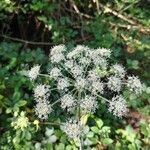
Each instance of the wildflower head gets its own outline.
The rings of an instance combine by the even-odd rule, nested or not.
[[[55,67],[53,68],[49,71],[50,78],[51,77],[53,78],[56,79],[61,76],[61,72],[60,69],[57,68],[57,67]]]
[[[53,47],[50,51],[50,56],[49,54],[51,62],[54,63],[58,63],[63,60],[65,59],[64,54],[63,53],[66,49],[65,45],[60,45]]]
[[[50,104],[46,101],[42,101],[44,102],[40,102],[36,104],[35,109],[36,115],[41,119],[48,119],[48,115],[52,112],[52,108]]]
[[[75,115],[80,109],[80,113],[84,114],[94,113],[98,107],[98,96],[102,99],[107,101],[109,106],[108,110],[116,116],[121,117],[127,113],[127,107],[125,99],[121,96],[122,90],[128,87],[129,90],[137,94],[142,93],[142,85],[138,77],[132,76],[127,77],[125,68],[120,64],[110,64],[109,59],[111,55],[111,49],[102,48],[92,49],[86,46],[82,45],[78,45],[74,48],[68,51],[64,44],[52,47],[49,55],[51,64],[51,68],[46,76],[46,80],[51,86],[44,84],[40,84],[34,88],[34,95],[36,103],[35,111],[40,119],[47,119],[49,114],[52,112],[52,106],[58,102],[62,110]],[[76,138],[80,136],[81,130],[79,121],[70,120],[63,124],[63,130],[69,137]],[[37,78],[39,74],[40,66],[37,65],[30,70],[29,76],[32,80]],[[49,101],[50,91],[53,92],[55,89],[55,93],[52,96],[52,101]],[[47,81],[47,77],[51,77],[49,81]],[[114,95],[118,94],[118,96]]]
[[[109,109],[108,107],[109,112],[112,112],[113,114],[114,115],[121,118],[121,117],[126,115],[128,111],[126,102],[124,98],[122,97],[124,96],[118,95],[114,97],[113,97],[111,101],[109,103]]]
[[[143,90],[143,84],[142,86],[141,82],[138,77],[134,76],[128,76],[127,83],[127,87],[128,87],[130,91],[135,92],[135,94],[141,94]]]
[[[73,139],[77,139],[81,136],[83,131],[81,123],[75,120],[70,119],[66,122],[62,124],[64,125],[61,126],[62,131],[66,133],[68,137]]]
[[[67,109],[67,111],[70,111],[73,107],[75,105],[75,101],[73,96],[70,94],[66,94],[62,97],[61,97],[60,101],[61,99],[61,108],[63,109]]]
[[[44,99],[47,99],[48,98],[50,94],[50,89],[49,91],[50,86],[43,84],[44,85],[40,84],[38,85],[34,88],[34,96],[37,101]]]
[[[40,70],[40,66],[39,65],[35,65],[35,66],[31,68],[28,72],[28,77],[31,79],[29,80],[34,80],[38,77]]]
[[[121,79],[115,76],[111,76],[108,78],[108,82],[107,85],[110,90],[117,92],[119,92],[121,89],[122,84]]]
[[[122,65],[118,64],[116,64],[111,67],[111,71],[117,76],[121,78],[124,78],[126,73],[125,69]]]
[[[90,113],[95,112],[96,108],[98,107],[96,99],[94,96],[90,96],[86,95],[86,97],[81,100],[81,105],[80,103],[81,111],[81,112],[86,113]]]

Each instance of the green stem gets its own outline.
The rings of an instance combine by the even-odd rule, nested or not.
[[[95,93],[96,96],[108,102],[111,102],[109,100],[100,95],[96,94]]]
[[[77,111],[77,115],[78,123],[80,121],[81,115],[80,103],[81,101],[81,91],[78,91],[78,104]],[[80,150],[83,150],[83,140],[81,135],[79,141],[80,139]]]

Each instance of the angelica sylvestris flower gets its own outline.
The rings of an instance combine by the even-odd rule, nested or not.
[[[69,59],[82,57],[80,56],[84,54],[82,53],[87,53],[89,49],[87,46],[79,45],[77,45],[72,51],[67,54],[67,58]]]
[[[50,54],[50,58],[51,62],[55,63],[59,63],[61,61],[65,59],[64,54],[63,53],[66,49],[65,45],[60,45],[53,47],[51,50]]]
[[[36,104],[35,109],[35,111],[37,115],[40,119],[47,119],[49,114],[53,111],[52,110],[51,106],[48,102],[44,101],[45,102],[40,102]]]
[[[64,63],[65,67],[66,67],[70,69],[74,66],[74,61],[72,60],[68,60]]]
[[[66,122],[62,124],[64,125],[61,126],[62,131],[64,131],[67,135],[69,138],[77,139],[81,136],[83,131],[83,127],[82,127],[81,123],[75,120],[70,119]]]
[[[86,87],[87,84],[86,79],[79,77],[77,78],[76,79],[75,86],[77,89],[81,89],[81,90],[85,87]]]
[[[110,49],[102,48],[97,48],[95,51],[96,54],[102,57],[104,57],[109,58],[111,54],[111,50]]]
[[[121,118],[121,117],[126,115],[128,111],[126,102],[124,98],[122,97],[124,96],[118,95],[117,96],[112,98],[112,99],[109,103],[109,109],[108,107],[109,112],[111,112],[116,116]]]
[[[81,76],[83,72],[83,68],[78,65],[74,65],[71,69],[71,73],[72,73],[74,77]]]
[[[127,87],[133,92],[135,92],[135,94],[141,94],[143,90],[143,84],[142,86],[141,82],[138,77],[134,76],[128,76],[127,83]]]
[[[111,71],[115,73],[115,75],[121,78],[124,78],[126,73],[125,69],[122,65],[118,64],[116,64],[112,66]]]
[[[49,73],[50,77],[51,77],[55,79],[56,79],[61,76],[61,72],[60,69],[59,69],[56,67],[55,66],[52,70],[51,69]]]
[[[35,66],[31,68],[28,72],[28,77],[31,79],[29,80],[34,80],[38,77],[40,69],[40,66],[39,65],[35,65]]]
[[[37,99],[47,99],[48,98],[50,94],[50,89],[49,91],[50,86],[43,84],[44,85],[40,84],[36,86],[34,90],[34,96],[37,101],[39,100]]]
[[[121,79],[115,76],[111,76],[108,78],[108,81],[107,85],[109,89],[113,91],[118,92],[121,90],[121,84],[122,86]]]
[[[74,49],[69,50],[63,45],[58,45],[50,49],[49,60],[51,65],[51,69],[49,69],[48,74],[44,74],[44,77],[46,77],[46,82],[50,84],[50,86],[44,84],[40,84],[34,88],[34,95],[36,102],[35,112],[40,119],[47,119],[49,114],[52,112],[52,108],[55,105],[60,105],[61,109],[76,116],[81,116],[76,112],[84,114],[94,113],[98,107],[98,100],[105,100],[109,106],[108,110],[116,116],[121,117],[127,113],[127,107],[125,99],[121,96],[122,90],[127,88],[135,94],[139,94],[143,92],[143,87],[138,77],[132,76],[128,76],[124,67],[120,64],[110,64],[109,60],[111,56],[111,49],[102,48],[92,49],[86,46],[82,45],[77,45]],[[64,132],[70,137],[74,138],[79,136],[81,132],[79,122],[73,121],[68,121],[63,127]],[[30,70],[28,75],[31,80],[36,79],[39,74],[40,68],[39,64]],[[51,90],[51,96],[52,100],[49,99]],[[42,77],[41,81],[45,80]]]
[[[68,94],[64,95],[63,97],[61,97],[60,101],[61,99],[61,107],[62,109],[66,109],[66,107],[68,111],[74,106],[75,102],[74,97],[72,95]]]
[[[97,82],[100,78],[96,72],[96,70],[94,69],[89,71],[88,70],[88,74],[87,77],[90,82]]]
[[[67,79],[68,78],[62,78],[58,79],[58,81],[57,87],[59,90],[63,90],[67,88],[68,86],[69,88],[69,83]]]
[[[95,81],[93,81],[92,84],[92,89],[91,89],[93,94],[98,93],[103,94],[104,92],[104,84],[99,80]]]
[[[95,112],[96,109],[98,105],[97,104],[96,98],[94,96],[90,96],[86,95],[86,97],[81,100],[81,105],[80,103],[81,111],[82,112],[84,113]]]
[[[34,94],[35,100],[37,103],[35,107],[35,111],[39,118],[42,119],[47,119],[49,114],[52,112],[52,109],[50,104],[49,103],[48,99],[50,95],[50,86],[45,84],[41,85],[43,84],[40,84],[36,86],[34,90]]]

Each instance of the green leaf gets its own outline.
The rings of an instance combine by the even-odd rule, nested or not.
[[[99,131],[98,127],[94,126],[95,127],[91,127],[91,130],[96,133],[99,133],[100,129]]]
[[[112,144],[113,142],[113,140],[109,138],[106,138],[102,140],[102,143],[106,145]]]
[[[66,150],[72,150],[72,146],[71,145],[67,145],[66,148]]]
[[[27,136],[25,137],[27,140],[31,140],[31,133],[27,131],[25,135]]]
[[[12,108],[10,107],[6,109],[6,114],[8,114],[12,112]]]
[[[93,137],[94,135],[95,134],[91,131],[89,132],[87,132],[89,133],[85,135],[88,137]]]
[[[65,145],[63,143],[59,143],[61,144],[55,146],[55,150],[65,150]]]
[[[96,122],[99,128],[101,128],[103,125],[103,121],[100,119],[96,119]]]
[[[89,138],[89,139],[93,144],[97,144],[98,140],[98,138],[94,137],[93,138]]]
[[[19,107],[26,105],[27,103],[27,101],[23,100],[20,101],[15,105]]]
[[[61,135],[60,142],[65,143],[66,143],[67,140],[65,135],[63,135],[62,137]]]
[[[5,97],[3,95],[0,95],[0,100],[1,100]]]
[[[101,129],[106,132],[110,132],[110,128],[111,127],[105,126]]]
[[[50,143],[48,143],[46,147],[46,150],[53,150],[53,145]]]

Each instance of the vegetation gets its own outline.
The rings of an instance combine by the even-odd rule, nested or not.
[[[129,109],[127,116],[122,118],[114,117],[111,113],[107,113],[107,109],[105,105],[101,104],[100,109],[96,109],[95,113],[82,116],[82,122],[86,122],[87,126],[87,132],[84,144],[84,150],[101,150],[105,149],[120,150],[148,150],[150,146],[150,104],[149,106],[150,86],[149,66],[150,62],[150,27],[150,10],[150,2],[147,0],[116,0],[112,1],[102,0],[68,0],[64,1],[58,0],[1,0],[0,3],[0,67],[0,129],[1,133],[0,142],[0,149],[5,150],[35,150],[75,150],[79,148],[79,142],[69,138],[60,128],[60,120],[66,121],[66,116],[61,113],[59,108],[55,108],[56,114],[52,114],[47,120],[43,120],[39,119],[34,110],[35,103],[33,93],[34,88],[33,83],[27,77],[23,75],[24,70],[28,70],[35,64],[41,64],[43,73],[52,66],[49,60],[49,52],[52,47],[59,44],[65,44],[69,50],[79,44],[86,45],[92,48],[104,47],[108,49],[112,49],[111,63],[119,63],[125,66],[129,75],[137,75],[145,85],[143,93],[138,96],[133,93],[129,95],[129,91],[123,91],[127,101]]]

